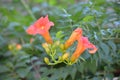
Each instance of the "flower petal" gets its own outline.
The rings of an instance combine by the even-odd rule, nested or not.
[[[97,47],[96,49],[96,46],[92,44],[90,44],[88,50],[90,54],[94,54],[98,49]]]
[[[82,40],[86,49],[88,49],[89,53],[94,54],[97,50],[96,46],[89,42],[88,38],[86,37],[82,37]]]
[[[26,31],[28,34],[32,35],[36,35],[37,34],[35,26],[31,25]]]
[[[45,26],[48,26],[44,28],[46,29],[45,30],[49,31],[48,30],[52,27],[50,26],[54,26],[54,23],[52,22],[47,23]]]

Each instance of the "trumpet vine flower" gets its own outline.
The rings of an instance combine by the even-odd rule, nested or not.
[[[31,35],[34,35],[39,34],[44,37],[45,41],[48,43],[52,44],[53,42],[51,37],[49,33],[49,30],[51,26],[54,26],[54,23],[50,21],[49,22],[48,16],[49,15],[45,16],[45,18],[43,17],[40,18],[26,30],[27,33]]]
[[[78,44],[76,48],[76,49],[71,57],[71,62],[76,62],[76,61],[81,54],[82,54],[87,48],[89,53],[94,54],[97,50],[97,48],[95,47],[96,46],[89,42],[89,41],[87,37],[83,37],[83,36],[78,39]]]

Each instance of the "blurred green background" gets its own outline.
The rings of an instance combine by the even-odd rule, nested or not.
[[[106,79],[111,80],[116,77],[120,79],[120,1],[118,0],[0,0],[0,80],[103,80],[101,79],[106,80]],[[42,37],[38,35],[34,36],[33,36],[26,34],[25,30],[40,17],[45,15],[49,15],[49,17],[50,21],[54,22],[55,26],[51,28],[50,33],[51,34],[53,39],[54,39],[54,37],[58,31],[62,31],[62,34],[66,36],[61,39],[65,40],[69,37],[71,33],[75,28],[79,27],[83,29],[83,35],[87,36],[91,42],[95,44],[98,48],[98,50],[94,55],[90,55],[86,50],[81,56],[85,59],[85,61],[81,60],[81,57],[77,63],[71,66],[68,66],[62,63],[54,66],[49,66],[44,63],[43,59],[46,55],[45,51],[44,50],[41,45],[44,41]]]

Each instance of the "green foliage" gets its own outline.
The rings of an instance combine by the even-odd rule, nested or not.
[[[41,0],[37,0],[26,2],[26,5],[29,5],[29,8],[25,8],[21,2],[22,1],[16,0],[12,0],[14,1],[4,4],[4,1],[0,3],[0,58],[0,80],[101,80],[105,78],[111,79],[117,75],[118,76],[120,76],[117,72],[120,70],[120,15],[120,8],[119,2],[115,1],[115,2],[104,0],[92,0],[86,3],[82,2],[77,2],[77,3],[73,0],[66,1],[64,0],[47,0],[45,1]],[[47,56],[44,50],[41,45],[42,42],[44,42],[42,37],[38,35],[36,36],[31,36],[27,35],[25,31],[28,26],[32,24],[34,20],[29,11],[30,9],[33,15],[34,14],[37,19],[41,16],[43,16],[47,14],[49,15],[49,19],[55,23],[55,26],[51,28],[50,33],[52,36],[56,36],[58,38],[62,40],[64,40],[68,39],[68,37],[64,37],[70,35],[73,30],[78,27],[82,28],[84,32],[83,36],[84,35],[88,37],[92,43],[94,43],[98,48],[98,50],[96,54],[90,55],[87,51],[87,50],[83,53],[79,59],[79,62],[71,66],[67,66],[63,63],[53,66],[49,66],[44,63],[43,58],[43,57]],[[17,48],[16,44],[20,44],[22,48],[20,49]],[[34,39],[31,43],[30,40],[32,38]],[[66,36],[63,36],[61,35],[64,34]],[[75,48],[73,45],[73,49]],[[12,4],[15,3],[17,4]]]

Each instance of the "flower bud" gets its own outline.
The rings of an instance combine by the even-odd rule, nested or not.
[[[69,55],[69,53],[66,53],[62,55],[62,60],[64,60],[68,59]]]
[[[8,49],[11,50],[13,49],[13,45],[9,44],[11,45],[8,45]]]
[[[63,48],[67,49],[78,39],[82,36],[82,29],[80,28],[78,28],[74,30],[69,38],[65,43],[64,45],[65,47]]]
[[[50,52],[49,45],[47,43],[43,43],[42,46],[45,50],[48,54]]]
[[[60,41],[56,41],[55,44],[57,47],[60,43]]]
[[[63,51],[64,49],[64,45],[62,44],[60,44],[60,47]]]
[[[49,64],[49,60],[46,56],[44,59],[44,60],[46,64]]]
[[[62,60],[62,56],[59,56],[58,60],[61,61]]]
[[[16,49],[19,50],[22,48],[21,44],[16,44]]]

